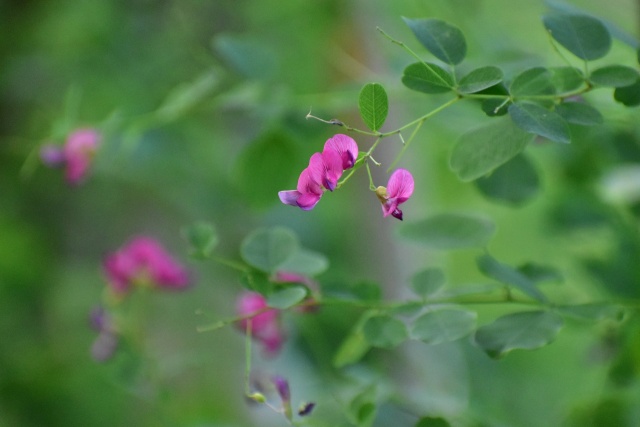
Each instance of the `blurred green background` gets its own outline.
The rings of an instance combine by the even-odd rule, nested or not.
[[[413,93],[400,84],[402,69],[414,60],[378,33],[377,26],[426,56],[400,17],[437,17],[461,27],[469,43],[467,66],[499,65],[508,76],[532,65],[565,65],[554,53],[539,17],[547,10],[543,1],[476,0],[344,0],[175,0],[171,1],[3,0],[0,9],[0,426],[280,426],[286,421],[267,409],[250,407],[243,398],[243,338],[234,328],[198,334],[197,325],[233,315],[233,302],[242,288],[236,272],[211,262],[191,263],[179,229],[197,220],[212,221],[220,232],[220,254],[237,259],[240,241],[257,226],[285,225],[297,231],[304,246],[328,255],[332,268],[318,278],[321,284],[379,283],[388,298],[404,298],[409,276],[428,265],[444,267],[451,285],[485,283],[473,261],[480,251],[434,252],[398,239],[399,222],[382,216],[363,169],[342,189],[326,197],[308,213],[278,203],[277,190],[292,189],[309,156],[339,129],[304,117],[308,112],[364,129],[356,107],[359,88],[369,81],[381,82],[389,93],[390,113],[385,129],[394,129],[440,105],[447,98]],[[278,359],[256,361],[258,370],[285,375],[291,380],[294,404],[304,399],[319,403],[308,425],[331,426],[350,425],[340,410],[363,383],[378,382],[395,397],[380,408],[376,426],[413,426],[417,415],[445,416],[459,426],[640,425],[640,322],[568,323],[554,344],[534,352],[515,352],[502,361],[492,360],[466,340],[434,347],[411,341],[395,351],[372,351],[360,365],[341,371],[331,367],[332,356],[359,313],[327,308],[314,316],[285,315],[289,341]],[[597,130],[574,129],[574,145],[536,144],[526,150],[540,175],[541,188],[529,203],[515,207],[486,200],[473,183],[461,183],[448,168],[448,155],[458,135],[486,120],[476,105],[462,103],[426,122],[400,166],[411,170],[416,180],[416,194],[403,208],[407,222],[445,211],[477,212],[495,220],[499,231],[490,248],[494,256],[515,266],[529,261],[555,266],[565,279],[544,289],[560,301],[573,302],[640,297],[640,242],[637,235],[637,199],[611,203],[599,188],[606,172],[640,161],[638,111],[614,103],[609,92],[591,96],[608,123]],[[154,235],[193,270],[197,284],[187,292],[147,295],[145,303],[146,360],[118,359],[103,365],[91,360],[89,349],[96,334],[88,326],[88,312],[99,302],[105,285],[101,260],[135,234]],[[105,137],[87,182],[75,189],[65,185],[60,171],[42,167],[36,155],[42,143],[63,140],[71,130],[86,126],[99,127]],[[632,0],[574,1],[570,4],[609,21],[629,33],[638,35],[640,6]],[[612,53],[600,62],[637,66],[632,49],[616,41]],[[401,147],[400,139],[388,138],[376,152],[376,160],[389,164]],[[508,310],[504,307],[478,307],[481,324]],[[140,368],[153,370],[154,384],[135,382]],[[384,185],[388,178],[382,169],[373,171],[376,185]],[[367,149],[374,139],[356,136],[361,149]]]

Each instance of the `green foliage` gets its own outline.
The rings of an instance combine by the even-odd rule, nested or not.
[[[586,15],[554,13],[543,17],[544,26],[554,39],[570,52],[579,58],[587,61],[598,59],[606,55],[609,51],[611,47],[611,37],[608,30],[600,20]]]
[[[567,124],[561,116],[556,113],[538,105],[532,102],[521,101],[513,104],[509,107],[509,113],[514,123],[526,132],[542,136],[555,142],[570,143],[570,133]]]
[[[341,368],[359,362],[371,348],[371,345],[365,337],[363,330],[363,326],[374,313],[371,311],[366,311],[360,318],[356,324],[339,346],[333,358],[332,365],[337,368]]]
[[[422,417],[415,425],[415,427],[450,427],[451,425],[449,422],[442,418],[428,417]]]
[[[435,309],[424,314],[414,321],[411,330],[411,337],[432,345],[454,341],[466,336],[475,330],[477,314],[474,312],[458,309]]]
[[[320,253],[306,249],[301,248],[294,253],[278,266],[279,270],[287,272],[296,273],[306,276],[316,276],[326,271],[329,267],[329,261],[326,256]]]
[[[454,81],[452,75],[441,67],[433,63],[425,62],[414,63],[406,67],[402,79],[402,83],[407,87],[413,90],[429,94],[445,93],[452,90],[454,86]]]
[[[535,67],[526,70],[514,77],[509,88],[509,93],[515,97],[521,97],[552,94],[556,91],[552,80],[553,74],[547,69],[543,67]]]
[[[456,65],[463,61],[466,54],[466,41],[462,32],[456,27],[439,19],[413,19],[403,18],[405,22],[411,29],[416,37],[429,52],[442,61],[451,65]]]
[[[383,125],[386,119],[388,112],[388,98],[385,90],[383,86],[377,83],[369,83],[362,88],[359,95],[359,103],[358,103],[361,116],[368,128],[374,131],[378,131]]]
[[[412,290],[418,295],[423,298],[426,298],[434,294],[444,286],[446,279],[443,271],[438,268],[428,268],[415,274],[411,279]]]
[[[638,80],[639,76],[637,71],[633,68],[620,65],[609,65],[593,70],[588,79],[595,85],[618,88],[630,86]]]
[[[623,104],[623,105],[631,107],[640,105],[640,79],[633,84],[628,86],[615,88],[614,95],[615,100]]]
[[[348,413],[349,417],[354,424],[359,427],[368,427],[372,425],[377,414],[377,407],[376,403],[377,399],[377,392],[375,386],[369,386],[351,400],[348,405]]]
[[[459,214],[440,214],[421,221],[407,224],[400,229],[400,235],[405,238],[421,244],[431,248],[444,250],[486,246],[495,233],[495,224],[488,219],[475,216]]]
[[[297,237],[291,230],[283,227],[275,227],[271,228],[262,228],[255,231],[246,237],[242,243],[240,250],[243,260],[252,266],[262,271],[272,273],[277,271],[281,265],[296,253],[299,249],[299,245]]]
[[[500,317],[492,323],[480,327],[476,332],[474,338],[476,344],[492,358],[500,358],[512,350],[521,349],[535,349],[547,345],[552,342],[563,325],[563,319],[559,315],[549,311],[530,311],[510,314]]]
[[[577,89],[585,84],[585,79],[584,75],[580,69],[573,67],[566,66],[562,67],[554,67],[547,69],[551,74],[551,83],[556,89],[557,93],[566,93]]]
[[[519,271],[509,266],[499,262],[486,253],[477,258],[478,267],[483,274],[500,282],[507,285],[512,286],[518,289],[529,296],[541,302],[548,301],[545,296],[528,277]]]
[[[283,310],[291,307],[302,301],[307,295],[307,289],[301,286],[289,286],[282,289],[276,290],[267,297],[267,305],[270,307]]]
[[[564,119],[568,123],[586,126],[591,126],[603,123],[603,118],[600,112],[590,105],[578,102],[565,102],[555,107],[555,112]]]
[[[492,200],[503,202],[516,206],[524,204],[536,195],[540,190],[540,180],[537,171],[529,159],[524,153],[520,153],[510,160],[496,169],[491,173],[474,181],[475,185],[484,196]]]
[[[365,339],[374,347],[384,348],[388,349],[396,347],[408,338],[408,332],[405,324],[401,321],[388,315],[376,315],[367,319],[363,326],[363,331]]]
[[[565,306],[559,306],[554,309],[561,314],[581,320],[590,321],[599,321],[605,319],[620,319],[623,314],[622,309],[618,306],[606,303],[587,303],[589,304],[584,304]]]
[[[458,82],[458,92],[467,94],[478,92],[493,86],[499,83],[503,80],[503,72],[499,68],[492,66],[484,66],[486,67],[477,68],[466,75]]]
[[[189,226],[182,229],[182,235],[186,239],[190,246],[190,255],[195,258],[200,259],[204,259],[209,258],[217,245],[219,240],[216,230],[212,224],[207,222],[196,222]]]

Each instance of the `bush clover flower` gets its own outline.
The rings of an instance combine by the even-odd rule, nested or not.
[[[244,292],[238,299],[236,306],[237,315],[241,317],[248,316],[258,312],[257,314],[239,321],[238,326],[246,332],[251,321],[251,332],[252,338],[261,343],[265,354],[269,356],[273,356],[279,352],[285,340],[284,334],[281,328],[279,318],[279,311],[275,309],[269,309],[265,298],[260,294],[253,292]]]
[[[100,143],[101,136],[97,130],[89,128],[76,130],[67,137],[65,144],[61,147],[51,144],[44,145],[41,149],[40,156],[42,160],[47,166],[54,167],[58,167],[65,166],[65,177],[67,182],[71,185],[77,185],[81,183],[87,174]]]
[[[324,146],[323,152],[330,150],[337,152],[340,156],[342,160],[342,166],[343,170],[349,169],[353,167],[358,156],[358,146],[354,139],[344,134],[337,134],[327,140]]]
[[[375,192],[382,205],[383,216],[386,217],[390,215],[400,220],[403,220],[403,212],[397,207],[401,204],[407,201],[411,196],[414,190],[414,180],[410,172],[404,169],[397,169],[391,176],[388,183],[387,188],[380,186],[376,188]]]

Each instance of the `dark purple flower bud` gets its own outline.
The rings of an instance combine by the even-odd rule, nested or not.
[[[298,410],[298,415],[301,416],[306,416],[310,414],[313,410],[315,406],[315,402],[308,402],[301,404]]]
[[[274,376],[272,379],[278,393],[283,402],[290,402],[290,392],[289,385],[287,380],[280,376]]]

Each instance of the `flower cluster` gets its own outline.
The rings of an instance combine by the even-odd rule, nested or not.
[[[246,292],[241,294],[237,302],[236,311],[239,317],[244,317],[237,325],[243,330],[248,332],[249,322],[251,323],[251,334],[252,338],[261,343],[265,354],[271,356],[276,355],[284,343],[285,337],[280,324],[279,315],[279,311],[275,309],[269,309],[265,298],[260,294],[252,292]]]
[[[70,185],[77,185],[82,182],[88,171],[96,151],[97,151],[101,138],[100,134],[94,129],[87,128],[77,130],[68,136],[65,143],[62,147],[51,144],[44,145],[39,152],[42,160],[47,166],[54,167],[65,167],[65,178]]]
[[[345,170],[353,167],[358,156],[358,147],[355,140],[346,135],[338,134],[326,141],[322,153],[315,153],[311,156],[308,167],[301,172],[296,190],[279,191],[278,195],[281,201],[285,204],[299,207],[304,210],[311,210],[318,202],[322,196],[325,189],[331,191],[335,189],[338,181]]]

